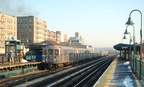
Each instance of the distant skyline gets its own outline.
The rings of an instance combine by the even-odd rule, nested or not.
[[[128,40],[122,40],[124,31],[125,31],[126,26],[125,24],[129,16],[129,14],[132,10],[137,9],[138,9],[144,14],[144,1],[142,0],[91,0],[1,0],[0,7],[0,12],[15,16],[31,16],[31,15],[36,17],[47,22],[48,24],[48,30],[53,31],[60,31],[65,34],[69,34],[69,37],[73,37],[75,34],[75,32],[79,32],[82,37],[83,37],[86,44],[97,48],[100,47],[112,47],[117,44],[120,43],[129,43],[129,36],[127,35]],[[140,26],[139,28],[140,22],[140,15],[137,11],[132,14],[132,19],[135,24],[136,34],[136,41],[139,42],[139,38],[140,38],[139,34]],[[133,35],[133,30],[131,26],[127,28],[129,32],[130,31]]]

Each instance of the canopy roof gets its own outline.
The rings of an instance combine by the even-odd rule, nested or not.
[[[119,50],[130,50],[130,47],[132,51],[134,46],[132,45],[120,43],[118,44],[113,46],[114,49]],[[136,45],[136,50],[139,50],[140,48],[140,46],[138,45]]]
[[[8,40],[4,40],[7,42],[19,42],[21,41],[16,39],[12,38]]]
[[[39,43],[35,43],[30,45],[31,46],[42,46],[55,45],[61,45],[57,43],[56,42],[47,40],[48,41],[43,41]]]
[[[42,47],[53,45],[60,45],[60,44],[53,41],[52,41],[46,40],[48,41],[43,41],[39,43],[34,43],[28,46],[30,46],[30,49],[42,49]]]

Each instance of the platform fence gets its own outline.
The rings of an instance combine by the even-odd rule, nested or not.
[[[132,57],[132,59],[130,61],[131,64],[130,65],[134,74],[139,78],[143,80],[144,82],[144,60],[140,60],[140,56],[138,55],[134,56],[136,57]]]

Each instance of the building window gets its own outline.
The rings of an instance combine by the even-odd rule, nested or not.
[[[29,24],[29,28],[32,28],[31,24],[30,26]]]
[[[32,21],[33,20],[29,20],[30,24]]]

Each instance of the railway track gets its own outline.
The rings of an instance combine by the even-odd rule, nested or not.
[[[55,69],[49,70],[38,71],[29,73],[16,76],[4,79],[1,79],[0,82],[0,87],[9,87],[17,85],[28,82],[29,81],[42,77],[44,77],[48,75],[50,75],[57,72],[67,69],[71,68],[73,66],[81,65],[81,61],[80,63],[75,64],[71,66],[69,66],[62,68]],[[84,61],[83,63],[85,63]]]
[[[94,84],[103,73],[105,70],[113,60],[114,58],[109,59],[109,58],[110,57],[106,58],[100,61],[93,64],[92,65],[80,70],[70,74],[65,77],[63,77],[59,80],[53,82],[49,84],[47,84],[44,86],[51,87],[92,87]]]
[[[88,72],[88,73],[84,75],[82,79],[80,79],[80,81],[76,80],[78,81],[74,84],[70,84],[68,83],[64,86],[70,86],[68,85],[75,87],[81,87],[79,86],[86,87],[92,87],[103,73],[111,63],[113,60],[113,58],[109,60],[102,63],[102,65],[95,67],[92,69],[91,68],[91,72]]]
[[[66,70],[63,71],[49,76],[45,77],[42,79],[37,79],[37,81],[32,81],[32,83],[30,84],[26,83],[25,85],[22,86],[31,87],[47,87],[45,86],[50,87],[90,87],[89,83],[90,85],[91,83],[91,87],[93,83],[94,84],[100,76],[105,70],[113,60],[116,56],[112,56],[110,57],[101,58],[99,59],[86,64],[82,65]],[[92,77],[96,77],[97,78],[92,78]],[[95,82],[93,82],[94,80]],[[95,75],[97,76],[94,76]]]
[[[68,86],[66,87],[74,86],[76,87],[84,83],[88,82],[87,79],[88,78],[92,78],[88,74],[88,73],[93,71],[93,69],[98,70],[94,72],[100,71],[98,68],[99,67],[101,67],[97,65],[105,66],[102,64],[106,61],[108,61],[107,59],[112,59],[112,61],[115,57],[114,55],[113,58],[109,57],[104,58],[100,58],[96,60],[94,60],[91,62],[86,63],[82,65],[80,65],[73,67],[70,66],[63,70],[64,69],[50,71],[48,70],[41,71],[28,74],[26,74],[19,76],[13,77],[6,80],[0,81],[0,87],[9,87],[13,86],[18,87],[33,87],[50,86],[54,87],[57,86],[61,87]],[[98,61],[104,61],[99,63],[98,62]],[[103,60],[101,59],[105,59],[106,60]],[[94,74],[90,75],[93,76],[93,75]],[[99,76],[98,73],[97,75]],[[83,77],[88,77],[86,78]],[[100,73],[102,72],[98,72]]]

